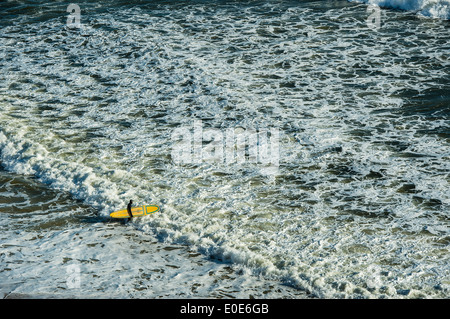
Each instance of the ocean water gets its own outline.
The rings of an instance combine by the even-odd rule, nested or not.
[[[0,5],[0,161],[3,169],[0,173],[0,291],[4,297],[38,296],[146,298],[183,297],[242,298],[447,298],[450,294],[449,232],[450,184],[450,86],[449,1],[95,1],[80,1],[68,11],[68,4],[51,1],[8,1]],[[228,148],[228,133],[269,131],[265,145],[258,135],[257,150],[269,144],[271,163],[252,159],[253,149],[245,145],[241,159],[236,158],[240,146]],[[130,198],[138,204],[158,204],[161,212],[125,223],[109,219],[109,213],[125,207]],[[176,159],[176,150],[186,151],[182,161]]]
[[[364,3],[375,6],[380,6],[388,8],[391,8],[413,12],[420,16],[425,17],[443,19],[450,19],[450,0],[349,0],[352,2],[357,2]]]

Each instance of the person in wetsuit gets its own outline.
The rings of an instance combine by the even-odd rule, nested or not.
[[[131,211],[132,205],[133,203],[131,199],[127,206],[127,210],[130,217],[129,221],[130,220],[131,221],[133,216]]]

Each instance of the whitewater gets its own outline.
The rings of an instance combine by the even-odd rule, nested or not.
[[[381,7],[380,24],[376,30],[366,24],[371,12],[366,4],[344,1],[191,1],[137,2],[79,1],[81,27],[68,28],[66,5],[43,1],[31,6],[13,1],[3,5],[0,36],[0,162],[2,167],[0,263],[3,294],[80,297],[160,297],[377,298],[448,298],[450,285],[449,246],[450,171],[449,88],[450,57],[448,1],[363,1]],[[192,153],[195,159],[195,135],[201,132],[200,150],[226,145],[227,132],[277,131],[277,144],[276,170],[259,161],[251,161],[252,148],[244,148],[243,161],[218,160],[174,161],[175,133],[180,129],[193,140]],[[109,220],[109,212],[124,208],[131,198],[137,205],[157,204],[162,211],[124,224]],[[205,132],[216,132],[220,139],[211,144]],[[79,280],[71,284],[74,273]]]
[[[389,8],[404,10],[413,12],[419,16],[424,17],[440,19],[450,19],[450,1],[446,0],[350,0],[350,2],[358,2],[368,4],[374,6],[379,6]]]

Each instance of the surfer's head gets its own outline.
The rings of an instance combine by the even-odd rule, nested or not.
[[[132,202],[134,201],[130,200],[130,204],[134,203]]]

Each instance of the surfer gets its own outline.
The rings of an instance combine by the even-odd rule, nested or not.
[[[131,199],[127,206],[127,211],[130,217],[130,221],[131,221],[133,216],[131,211],[132,205],[133,203]]]

